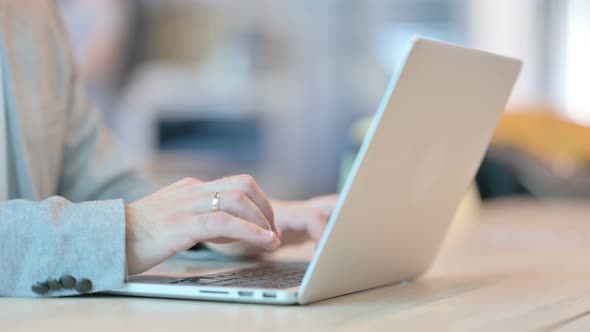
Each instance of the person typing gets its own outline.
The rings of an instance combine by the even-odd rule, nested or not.
[[[250,256],[309,239],[319,240],[336,202],[336,196],[319,197],[305,201],[270,201],[251,176],[239,175],[208,182],[187,178],[161,189],[156,188],[126,164],[98,113],[86,100],[67,38],[53,0],[0,0],[0,150],[0,296],[68,296],[116,289],[122,286],[127,276],[144,272],[177,253],[200,243],[225,254],[240,256]]]

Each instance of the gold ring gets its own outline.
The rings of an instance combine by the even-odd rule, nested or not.
[[[216,212],[220,210],[219,206],[220,204],[220,196],[221,196],[220,192],[215,192],[212,203],[213,205],[213,212]]]

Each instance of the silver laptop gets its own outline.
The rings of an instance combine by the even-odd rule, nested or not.
[[[456,209],[471,182],[489,143],[521,68],[521,61],[454,45],[423,39],[414,39],[403,66],[391,81],[342,191],[340,199],[311,262],[261,263],[257,266],[189,277],[131,277],[125,287],[112,293],[139,296],[279,304],[305,304],[324,299],[417,278],[429,268],[439,249]]]

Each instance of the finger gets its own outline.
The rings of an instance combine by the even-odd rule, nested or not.
[[[274,213],[270,202],[251,176],[247,175],[240,175],[229,177],[209,182],[201,182],[195,179],[184,179],[176,188],[176,193],[179,199],[186,196],[200,196],[209,194],[212,195],[216,192],[221,192],[237,190],[243,191],[264,215],[272,231],[278,235],[279,233],[274,221]],[[209,209],[205,211],[210,211],[210,207]]]
[[[288,212],[284,212],[285,216],[282,217],[281,226],[285,234],[287,235],[285,239],[288,243],[299,243],[304,240],[311,239],[317,243],[320,241],[325,230],[329,219],[323,212],[317,209],[302,207],[297,207],[299,208],[292,209]]]
[[[258,206],[269,222],[272,230],[276,233],[277,232],[274,220],[274,212],[270,201],[255,181],[250,175],[238,175],[219,180],[219,184],[222,186],[228,186],[230,189],[241,190]]]
[[[241,191],[234,190],[232,191],[223,192],[220,197],[219,204],[220,210],[227,212],[234,216],[244,220],[252,222],[266,229],[276,233],[272,227],[270,222],[256,204],[252,201],[248,195]]]
[[[268,221],[272,231],[279,235],[274,220],[274,212],[269,200],[251,176],[247,175],[238,175],[236,176],[229,177],[206,183],[201,186],[204,188],[208,188],[214,192],[217,191],[221,192],[235,190],[243,191],[250,199],[253,202],[257,205]]]
[[[328,217],[332,215],[335,208],[337,204],[339,199],[339,195],[334,194],[330,195],[319,196],[308,200],[304,203],[306,206],[321,210]]]
[[[220,193],[219,200],[219,211],[227,212],[235,217],[254,223],[264,228],[272,231],[269,222],[256,204],[244,193],[240,191],[234,190]],[[189,209],[189,213],[194,214],[198,214],[214,212],[213,198],[208,195],[206,196],[190,197]]]
[[[310,238],[315,242],[318,243],[321,239],[326,228],[328,222],[328,218],[322,211],[315,209],[310,209],[304,213],[304,217],[303,221],[305,229]]]
[[[194,237],[200,242],[205,241],[209,241],[221,238],[226,238],[238,241],[243,241],[255,246],[261,247],[270,250],[274,250],[280,246],[280,241],[276,235],[271,231],[266,230],[255,224],[236,217],[224,212],[218,212],[199,215],[195,218]]]

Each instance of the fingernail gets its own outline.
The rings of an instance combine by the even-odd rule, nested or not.
[[[271,239],[271,241],[268,247],[268,249],[273,250],[279,247],[281,243],[279,238],[278,238],[274,232],[270,231],[268,231],[268,235]]]
[[[274,240],[273,241],[273,245],[275,249],[280,247],[281,246],[281,242],[280,238],[275,236]]]

